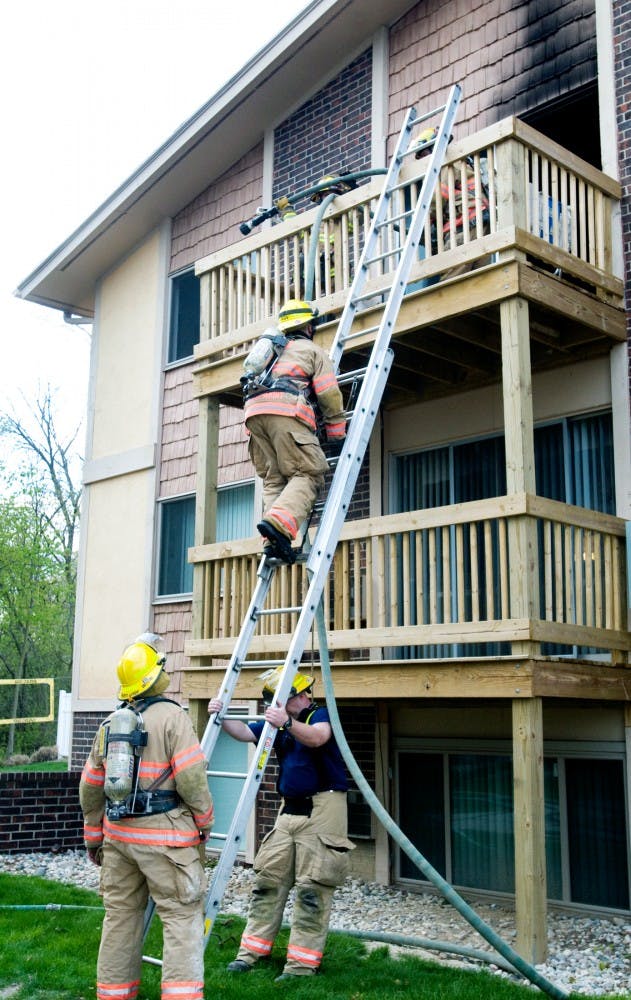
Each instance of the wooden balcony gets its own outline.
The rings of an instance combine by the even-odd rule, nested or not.
[[[480,697],[484,694],[483,675],[493,697],[571,696],[626,699],[628,682],[627,661],[631,638],[627,630],[625,524],[621,519],[524,494],[345,523],[323,604],[339,696],[394,697]],[[189,554],[202,578],[193,615],[200,629],[185,649],[198,666],[186,675],[188,697],[201,697],[217,684],[208,671],[224,671],[254,588],[261,541],[254,538],[194,547]],[[250,653],[259,659],[286,653],[298,612],[262,619]],[[304,564],[278,569],[268,599],[267,607],[299,607],[308,586]],[[259,695],[261,666],[243,670],[239,690],[245,697]],[[608,665],[586,662],[599,655]]]
[[[612,258],[612,216],[621,194],[618,183],[513,117],[450,146],[423,239],[422,258],[414,265],[393,337],[395,359],[385,398],[386,406],[453,393],[497,381],[501,376],[501,304],[520,296],[528,303],[532,372],[607,353],[613,343],[626,340],[622,279],[614,273]],[[248,237],[198,262],[202,302],[201,341],[196,350],[195,391],[198,396],[212,396],[227,403],[239,403],[239,380],[243,358],[255,338],[274,321],[285,298],[304,297],[310,234],[317,213],[315,209]],[[349,288],[383,178],[379,176],[353,191],[337,197],[324,215],[319,235],[328,255],[315,267],[313,299],[326,320],[318,335],[324,345],[330,341]],[[343,358],[342,370],[354,370],[370,347],[372,334],[355,338]],[[389,281],[390,256],[372,266],[367,290],[378,294]],[[412,189],[420,185],[427,161],[411,159],[402,172]],[[400,221],[383,232],[385,251],[403,239]],[[369,329],[374,321],[369,305],[356,327]],[[402,191],[400,208],[406,208],[406,191]]]
[[[623,286],[612,261],[612,221],[620,196],[619,184],[516,119],[508,119],[465,140],[452,143],[393,334],[395,356],[384,399],[385,409],[503,382],[508,497],[352,522],[344,526],[325,603],[330,648],[336,662],[336,689],[340,697],[528,697],[543,696],[628,699],[625,523],[620,519],[535,497],[531,373],[605,355],[626,339]],[[183,680],[187,697],[203,699],[217,686],[209,671],[224,671],[254,586],[261,539],[211,544],[219,402],[240,405],[241,362],[255,338],[274,321],[284,299],[303,296],[314,209],[249,237],[197,263],[202,293],[202,331],[193,378],[201,408],[199,469],[192,640],[185,646],[192,663]],[[316,335],[328,346],[345,301],[383,179],[379,177],[337,198],[323,215],[320,245],[328,250],[313,274],[315,302],[326,321]],[[263,623],[250,649],[258,658],[274,658],[287,649],[296,614]],[[371,346],[374,308],[367,299],[341,363],[343,372],[360,368]],[[276,573],[270,607],[296,607],[305,591],[305,568],[297,566]],[[391,280],[387,255],[371,268],[368,289],[377,298]],[[426,161],[411,159],[403,175],[411,190],[421,184]],[[255,672],[243,670],[238,692],[251,698],[260,694]],[[383,250],[403,239],[400,220],[386,228]],[[410,204],[404,187],[399,208]]]

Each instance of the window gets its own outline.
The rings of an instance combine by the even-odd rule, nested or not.
[[[609,412],[561,420],[535,429],[534,436],[537,493],[542,496],[606,513],[615,513],[615,503],[612,418]],[[505,495],[506,488],[504,438],[498,435],[482,439],[395,457],[391,493],[391,508],[393,512],[430,508]],[[417,557],[414,534],[410,536],[408,557],[411,585],[423,593],[425,617],[429,621],[430,538],[434,542],[438,592],[434,597],[440,607],[443,603],[442,571],[444,536],[430,529],[422,529]],[[486,581],[489,568],[482,556],[484,525],[476,526],[480,614],[489,620],[501,616],[499,604],[500,580]],[[412,647],[398,649],[394,655],[402,657],[461,655],[466,650],[457,646],[429,646],[422,649]],[[463,543],[462,568],[452,563],[450,569],[452,583],[463,570],[467,579],[475,552],[469,536]],[[506,643],[467,645],[466,655],[503,655],[509,648]],[[545,653],[568,653],[568,647],[547,645],[543,648]],[[497,525],[492,523],[493,545],[498,546]],[[399,557],[398,566],[403,567],[403,559]],[[403,541],[398,540],[399,551]]]
[[[192,356],[194,347],[199,342],[200,332],[200,298],[199,281],[192,269],[171,278],[170,315],[168,358],[169,364]]]
[[[174,500],[165,501],[161,503],[158,583],[158,596],[175,595],[192,593],[193,585],[193,566],[187,560],[188,550],[194,543],[195,496],[190,496]]]
[[[193,593],[193,566],[188,561],[188,549],[194,545],[195,499],[193,495],[160,501],[157,597],[163,597]],[[254,483],[247,483],[234,486],[219,487],[217,497],[217,523],[216,540],[220,541],[249,536],[252,530],[254,497]]]
[[[213,800],[215,812],[215,822],[207,845],[212,849],[221,850],[225,843],[225,837],[228,832],[245,782],[234,776],[247,774],[249,766],[249,744],[235,740],[222,730],[218,736],[212,756],[212,769],[209,773],[209,786]],[[247,715],[246,706],[228,711],[228,715]]]
[[[403,831],[444,878],[460,887],[514,893],[513,779],[510,753],[400,750],[397,756],[397,786],[399,823]],[[626,841],[624,773],[622,755],[617,759],[558,755],[547,755],[544,760],[545,826],[548,899],[625,910],[629,905],[629,868]],[[423,876],[404,852],[399,850],[399,875],[402,879],[423,880]],[[418,789],[420,794],[409,795],[410,788]]]

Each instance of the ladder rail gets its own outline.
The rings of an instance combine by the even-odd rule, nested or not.
[[[263,555],[257,571],[258,582],[253,594],[244,619],[243,624],[225,673],[218,696],[226,707],[230,702],[240,674],[241,665],[245,660],[265,599],[270,588],[274,573],[274,567],[269,565],[267,559]],[[201,746],[207,761],[211,757],[220,732],[222,719],[220,713],[213,713],[210,717],[201,741]]]
[[[460,97],[460,86],[454,85],[444,111],[439,131],[399,262],[394,275],[350,425],[326,500],[325,509],[308,556],[306,566],[309,583],[303,606],[292,636],[273,700],[273,706],[284,705],[290,692],[293,677],[299,666],[332,562],[339,535],[359,473],[394,356],[389,343],[405,287],[405,280],[417,251],[419,235],[423,228]],[[236,856],[245,837],[246,827],[278,730],[267,721],[264,726],[246,779],[206,898],[205,921],[205,942],[209,938]],[[330,355],[337,371],[343,348],[343,328],[351,325],[354,312],[353,294],[365,279],[366,261],[375,242],[377,227],[388,203],[388,185],[395,182],[416,116],[415,109],[410,109],[406,117],[358,268]]]
[[[372,222],[370,233],[364,245],[349,293],[329,355],[337,372],[343,351],[346,327],[349,331],[356,314],[356,293],[366,283],[370,259],[374,256],[373,249],[377,239],[377,231],[384,223],[384,218],[392,191],[396,187],[403,159],[406,154],[411,131],[418,123],[418,116],[412,107],[406,115],[396,148]],[[401,257],[394,274],[392,287],[400,281],[400,275],[409,273],[412,255],[416,253],[420,236],[422,232],[450,138],[452,126],[461,97],[461,87],[454,83],[444,108],[438,133],[433,146]],[[397,313],[404,290],[403,284],[398,297]],[[373,355],[377,347],[377,339],[373,346]],[[421,120],[426,120],[427,116],[421,116]]]
[[[365,369],[342,450],[335,463],[335,469],[321,519],[306,561],[308,587],[289,645],[272,703],[274,707],[284,705],[289,696],[294,674],[298,670],[330,570],[342,524],[345,519],[369,441],[395,353],[389,345],[405,288],[406,279],[416,254],[444,157],[461,92],[456,83],[445,106],[419,118],[415,108],[409,108],[404,121],[329,355],[336,373],[357,312],[358,303],[375,295],[382,311],[370,357]],[[389,284],[376,293],[362,294],[374,256],[380,228],[389,223],[387,213],[392,194],[399,189],[398,176],[409,146],[412,128],[442,110],[441,123],[404,243],[395,249],[400,257]],[[279,729],[265,721],[206,897],[204,941],[207,942],[238,852],[244,844],[248,820]],[[263,555],[257,573],[259,578],[218,694],[225,707],[230,703],[242,666],[247,662],[246,656],[261,614],[280,613],[283,609],[262,610],[276,568]],[[206,758],[210,759],[225,717],[223,711],[211,715],[201,742]],[[145,913],[145,935],[155,907],[151,899]]]

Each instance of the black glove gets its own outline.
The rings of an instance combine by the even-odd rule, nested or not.
[[[99,867],[102,865],[103,846],[99,846],[95,848],[87,848],[87,854],[89,861]]]

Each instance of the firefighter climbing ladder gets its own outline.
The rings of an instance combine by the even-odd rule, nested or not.
[[[279,561],[263,557],[259,565],[257,583],[218,695],[225,707],[230,703],[242,666],[268,668],[283,664],[273,704],[284,704],[308,640],[373,427],[394,354],[389,345],[412,264],[418,257],[418,248],[448,144],[461,95],[460,86],[453,85],[446,104],[420,117],[414,107],[408,110],[394,152],[329,355],[337,372],[344,348],[355,339],[375,336],[367,367],[351,375],[361,379],[361,387],[354,406],[343,448],[335,463],[335,470],[315,537],[306,562],[308,588],[302,607],[265,609],[264,604]],[[207,942],[237,855],[244,845],[246,827],[277,732],[270,723],[265,724],[207,894],[205,908],[205,938]],[[292,612],[299,615],[285,660],[258,660],[246,659],[258,622],[264,616],[285,614]],[[413,128],[440,117],[440,123],[422,185],[414,203],[411,183],[399,179],[403,161],[415,151],[409,147]],[[222,716],[212,715],[201,742],[206,759],[210,758],[221,728]],[[154,912],[151,901],[145,915],[145,934]],[[362,316],[378,315],[373,326],[363,325]],[[366,289],[369,278],[380,277]]]

